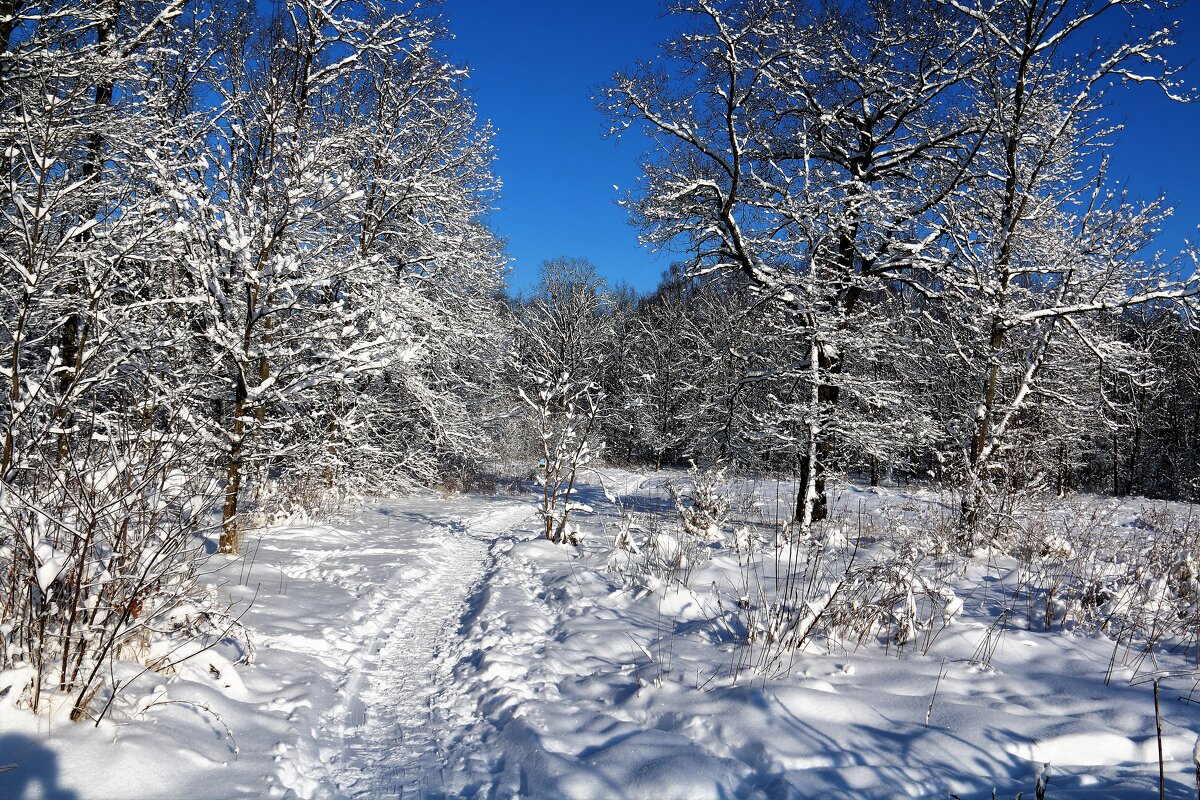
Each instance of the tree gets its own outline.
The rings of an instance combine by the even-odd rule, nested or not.
[[[198,351],[220,368],[198,393],[226,470],[222,550],[236,552],[240,541],[239,519],[248,483],[261,491],[267,471],[318,493],[346,481],[429,482],[448,461],[482,453],[472,415],[486,391],[475,391],[489,347],[496,348],[495,304],[503,262],[496,239],[482,221],[495,186],[489,130],[476,130],[474,108],[461,90],[462,73],[441,59],[433,45],[444,34],[436,14],[397,3],[294,0],[279,5],[265,25],[253,24],[255,9],[240,5],[222,10],[214,37],[219,46],[208,85],[222,100],[221,112],[201,140],[208,151],[197,162],[212,167],[215,177],[196,171],[177,195],[178,212],[187,220],[186,280],[202,299],[203,315],[195,320]]]
[[[619,127],[640,123],[650,134],[658,149],[644,166],[646,191],[630,205],[649,242],[693,252],[692,273],[739,272],[762,300],[780,306],[780,335],[805,343],[805,354],[790,369],[794,385],[787,417],[799,423],[800,492],[795,513],[803,529],[826,515],[825,470],[839,458],[834,451],[862,448],[855,426],[840,421],[850,393],[860,393],[857,405],[885,407],[893,394],[884,382],[849,381],[844,370],[853,349],[891,336],[872,305],[898,284],[908,283],[929,229],[931,213],[961,174],[979,140],[972,123],[940,98],[953,97],[974,66],[967,46],[976,29],[936,2],[879,2],[855,9],[833,3],[813,5],[777,0],[731,3],[703,1],[676,5],[675,12],[695,20],[695,28],[667,45],[661,61],[617,76],[605,97]]]
[[[328,444],[318,462],[333,460],[340,475],[370,481],[377,486],[433,482],[444,470],[470,467],[490,453],[492,437],[486,422],[501,392],[495,367],[506,353],[499,295],[505,263],[499,240],[483,222],[500,185],[491,172],[494,156],[491,126],[478,124],[474,107],[463,87],[464,71],[443,60],[435,46],[445,34],[436,18],[424,17],[407,33],[402,53],[368,52],[367,77],[355,90],[354,124],[362,138],[352,167],[360,194],[344,224],[355,234],[359,263],[353,271],[339,275],[329,291],[361,311],[354,327],[342,332],[347,341],[368,333],[377,341],[367,362],[375,365],[331,389],[323,414]],[[325,468],[327,484],[336,470]]]
[[[948,305],[947,320],[980,320],[948,335],[978,392],[968,408],[970,437],[961,441],[965,478],[963,517],[967,529],[974,526],[986,501],[987,484],[1003,472],[1003,454],[1023,415],[1034,405],[1052,399],[1044,391],[1052,360],[1065,369],[1094,357],[1108,363],[1120,344],[1105,336],[1103,315],[1152,302],[1187,299],[1200,288],[1200,273],[1181,283],[1171,280],[1168,265],[1147,262],[1142,255],[1165,212],[1159,203],[1136,205],[1108,188],[1105,154],[1114,131],[1100,116],[1108,92],[1131,82],[1153,83],[1171,93],[1173,71],[1164,57],[1171,31],[1153,27],[1154,3],[1002,0],[976,3],[951,2],[951,6],[980,29],[974,45],[982,68],[972,75],[971,92],[984,133],[970,173],[939,206],[939,227],[947,233],[952,253],[934,279]],[[1100,19],[1123,12],[1128,16],[1120,40],[1097,45],[1091,31]]]
[[[403,37],[394,19],[372,29],[351,14],[350,4],[301,0],[280,5],[264,28],[253,24],[253,7],[222,8],[215,36],[219,54],[209,86],[221,96],[223,114],[204,140],[211,153],[203,160],[215,168],[215,178],[196,175],[190,186],[194,195],[181,198],[181,212],[188,214],[191,240],[186,257],[191,282],[203,296],[204,318],[198,322],[202,346],[222,371],[208,389],[215,412],[214,432],[224,440],[225,490],[221,552],[237,552],[241,541],[239,510],[250,467],[287,451],[287,439],[269,439],[261,435],[281,423],[270,410],[302,402],[316,384],[332,378],[353,353],[340,352],[337,334],[349,320],[343,299],[324,293],[339,272],[354,268],[352,239],[337,224],[357,195],[347,164],[357,133],[338,115],[338,97],[354,80],[365,52]]]
[[[519,395],[533,415],[532,425],[542,460],[536,477],[541,493],[539,508],[546,538],[555,542],[578,542],[578,537],[569,523],[572,512],[587,512],[589,507],[574,500],[577,472],[604,448],[593,440],[604,399],[600,383],[604,370],[604,343],[607,337],[604,310],[605,284],[589,261],[564,258],[542,264],[540,283],[533,298],[520,311],[515,361],[520,378]]]
[[[17,699],[37,708],[45,689],[72,693],[72,718],[81,719],[101,683],[107,659],[198,592],[191,575],[206,508],[213,496],[211,482],[176,465],[198,463],[200,452],[180,403],[185,394],[171,356],[186,334],[176,322],[193,300],[163,276],[175,270],[176,224],[168,194],[187,156],[186,85],[197,64],[188,55],[195,33],[174,26],[184,2],[124,4],[100,0],[79,3],[23,2],[5,4],[0,25],[0,174],[0,298],[5,335],[0,340],[0,356],[5,366],[4,441],[0,469],[0,670],[24,662],[34,674]]]
[[[628,366],[628,377],[621,387],[621,394],[613,396],[622,402],[619,414],[629,424],[631,441],[627,449],[632,453],[636,444],[641,458],[648,456],[657,471],[666,463],[680,463],[684,452],[695,443],[700,434],[691,424],[697,401],[693,380],[711,375],[714,365],[699,357],[699,351],[706,344],[703,335],[695,326],[695,316],[689,312],[689,294],[684,280],[667,280],[652,296],[641,301],[628,328],[628,355],[623,360]]]
[[[735,3],[697,0],[672,7],[693,26],[665,47],[659,60],[617,76],[604,97],[618,129],[640,124],[656,144],[644,167],[643,188],[626,201],[647,242],[688,252],[691,275],[739,274],[762,318],[739,348],[762,395],[753,412],[763,449],[796,451],[801,488],[795,515],[802,529],[825,516],[826,472],[863,463],[877,477],[880,463],[912,458],[962,482],[964,529],[972,528],[990,488],[1020,479],[1004,465],[1035,426],[1055,417],[1076,427],[1105,396],[1080,390],[1079,368],[1101,362],[1100,373],[1126,370],[1133,356],[1106,333],[1111,315],[1150,302],[1182,302],[1196,295],[1199,277],[1173,281],[1173,266],[1143,256],[1165,211],[1159,203],[1137,205],[1109,189],[1104,154],[1114,130],[1098,116],[1109,91],[1131,82],[1153,83],[1172,93],[1174,72],[1163,55],[1171,34],[1147,24],[1162,3],[1013,0],[882,0],[858,7],[765,0]],[[1120,40],[1096,45],[1091,28],[1124,9],[1130,21]],[[780,355],[755,356],[768,342]]]

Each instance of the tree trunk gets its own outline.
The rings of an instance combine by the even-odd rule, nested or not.
[[[244,416],[246,412],[248,393],[245,380],[239,369],[236,390],[236,400],[234,408],[233,433],[231,439],[227,467],[226,482],[219,550],[225,554],[235,554],[240,550],[241,542],[240,522],[238,518],[240,495],[242,488],[244,464],[244,439],[245,431]]]
[[[812,489],[810,522],[820,522],[828,517],[828,501],[826,487],[826,467],[832,458],[832,441],[820,426],[810,426],[810,435],[817,437],[815,443],[800,460],[800,487],[793,516],[796,522],[803,522],[808,501],[805,493]],[[820,415],[826,410],[837,406],[840,394],[840,387],[822,380],[823,376],[840,374],[843,360],[818,344],[813,344],[812,353],[817,369],[812,371],[812,379],[817,382],[812,413]]]
[[[827,518],[828,510],[824,465],[819,457],[812,459],[808,453],[801,458],[800,467],[799,486],[794,517],[794,521],[803,522],[810,484],[812,493],[810,522],[818,522]],[[816,464],[814,471],[812,466],[814,459]],[[816,449],[819,453],[820,445]]]
[[[964,489],[961,522],[971,539],[983,504],[984,476],[989,458],[996,449],[991,442],[1005,336],[1003,314],[1007,305],[1007,291],[1012,280],[1012,257],[1019,220],[1020,201],[1018,194],[1020,172],[1018,167],[1021,139],[1020,133],[1025,115],[1027,74],[1034,51],[1027,45],[1020,55],[1012,97],[1012,113],[1004,139],[1004,185],[998,234],[999,245],[995,269],[999,279],[996,297],[997,310],[993,313],[989,341],[989,356],[982,400],[976,414],[976,428],[972,439],[968,469],[969,485]],[[1026,31],[1030,28],[1035,8],[1032,4],[1026,11]]]
[[[985,505],[985,499],[982,478],[972,470],[968,470],[968,477],[963,488],[960,509],[960,529],[959,540],[960,548],[965,548],[973,545],[975,538],[975,533],[982,519],[981,511]]]
[[[334,395],[330,404],[330,416],[327,428],[327,461],[324,471],[325,484],[327,489],[333,489],[335,480],[335,464],[338,452],[338,437],[342,395],[340,386],[335,388]]]
[[[1112,455],[1112,490],[1114,495],[1120,495],[1118,438],[1116,432],[1111,435]]]
[[[1137,486],[1138,461],[1143,430],[1143,422],[1146,400],[1146,391],[1139,391],[1137,413],[1133,427],[1133,435],[1128,460],[1128,472],[1125,491],[1125,495],[1133,495]]]

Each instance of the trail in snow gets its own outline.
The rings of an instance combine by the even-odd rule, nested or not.
[[[797,652],[790,677],[729,673],[742,645],[713,596],[739,585],[743,556],[727,546],[711,548],[689,576],[667,583],[612,543],[625,521],[598,496],[619,491],[622,505],[672,514],[663,480],[612,469],[580,488],[600,510],[585,519],[584,547],[552,546],[530,529],[532,510],[524,497],[418,495],[356,506],[333,522],[288,524],[261,530],[240,558],[213,557],[209,589],[231,599],[256,648],[249,664],[242,644],[232,637],[163,674],[118,662],[116,678],[130,678],[99,727],[69,723],[69,698],[55,715],[34,715],[0,701],[0,756],[16,768],[0,774],[0,797],[155,797],[338,800],[342,798],[643,798],[650,799],[947,796],[1032,795],[1034,773],[1052,763],[1051,796],[1117,800],[1158,796],[1158,749],[1152,693],[1129,666],[1114,665],[1114,643],[1100,636],[1011,625],[995,636],[997,604],[976,599],[921,649],[897,654],[879,640],[846,650]],[[1195,797],[1192,753],[1200,721],[1193,692],[1183,647],[1157,666],[1180,670],[1162,685],[1162,740],[1169,798]],[[929,493],[844,487],[842,505],[875,519],[864,560],[896,551],[941,500]],[[953,574],[962,597],[993,580],[999,596],[1008,596],[1016,559],[1000,555]],[[1147,534],[1145,500],[1112,504],[1104,534],[1141,541]],[[769,505],[774,484],[728,489],[750,513]],[[1092,519],[1089,501],[1057,511],[1066,519]],[[828,540],[828,557],[858,545]],[[1171,518],[1188,519],[1191,511],[1179,505]]]
[[[443,521],[430,520],[431,525],[389,525],[371,545],[391,552],[402,564],[389,579],[374,588],[372,618],[365,623],[376,632],[362,644],[361,660],[346,688],[344,736],[335,776],[339,796],[358,798],[439,796],[445,788],[444,758],[439,749],[448,738],[447,719],[457,711],[447,691],[452,682],[452,647],[470,593],[484,575],[490,542],[528,514],[524,505],[502,507],[470,517]]]
[[[239,557],[214,556],[205,575],[208,590],[231,606],[254,645],[253,658],[243,663],[244,645],[232,636],[166,674],[119,661],[117,675],[126,681],[100,728],[68,723],[69,704],[54,718],[22,712],[0,699],[0,764],[19,763],[19,768],[0,773],[0,798],[30,798],[62,794],[89,800],[123,797],[262,797],[282,800],[444,797],[442,763],[459,763],[463,731],[472,730],[480,714],[469,687],[451,680],[452,669],[473,646],[460,633],[468,598],[480,604],[485,572],[494,566],[493,544],[526,527],[532,509],[524,497],[418,494],[350,507],[339,519],[322,523],[298,521],[257,530]]]

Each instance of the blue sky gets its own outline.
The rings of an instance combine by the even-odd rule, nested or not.
[[[625,282],[644,292],[653,288],[670,262],[670,255],[654,256],[641,248],[623,210],[616,206],[615,184],[623,190],[636,185],[638,158],[647,145],[640,136],[626,134],[620,142],[604,136],[608,123],[591,100],[595,88],[640,57],[652,57],[658,43],[670,36],[675,21],[662,17],[659,0],[445,0],[444,10],[456,39],[446,47],[453,60],[471,67],[470,86],[482,117],[492,120],[499,130],[497,171],[505,186],[492,224],[506,239],[513,262],[512,287],[518,291],[531,285],[541,261],[564,255],[590,258],[612,282]],[[1160,242],[1169,251],[1181,249],[1185,237],[1195,240],[1200,217],[1200,162],[1193,139],[1200,139],[1200,102],[1184,106],[1165,101],[1155,89],[1140,87],[1120,94],[1121,103],[1109,116],[1128,125],[1113,154],[1111,176],[1127,181],[1131,195],[1148,197],[1164,190],[1177,209]],[[1196,0],[1180,10],[1183,31],[1173,59],[1178,63],[1200,61],[1200,3]],[[1199,62],[1189,67],[1188,86],[1200,84]]]
[[[505,185],[492,225],[508,241],[508,253],[514,260],[511,286],[521,290],[534,280],[541,261],[565,255],[590,258],[611,281],[626,281],[642,291],[652,289],[670,263],[667,257],[655,258],[638,246],[636,233],[617,204],[614,186],[633,187],[638,175],[637,161],[646,144],[640,136],[625,134],[621,141],[605,137],[608,123],[592,102],[593,90],[640,57],[652,56],[657,44],[670,35],[672,22],[661,19],[658,0],[608,0],[599,3],[576,0],[445,0],[444,10],[456,39],[447,49],[455,60],[471,67],[470,87],[483,118],[491,119],[499,130],[497,173]]]

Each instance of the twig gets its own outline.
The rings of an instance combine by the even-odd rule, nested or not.
[[[937,695],[940,683],[944,676],[946,664],[946,659],[943,657],[938,676],[925,716],[924,727],[928,728],[930,723],[932,712]]]
[[[1155,711],[1156,730],[1159,765],[1159,796],[1160,800],[1165,800],[1165,772],[1162,733],[1162,728],[1159,697],[1159,687],[1160,679],[1156,678],[1153,682],[1153,692]]]
[[[144,716],[145,712],[154,706],[174,704],[187,705],[208,712],[224,730],[233,747],[234,760],[237,761],[240,753],[240,749],[230,729],[221,716],[205,703],[195,701],[179,699],[161,700],[150,703],[146,707],[142,709],[140,713]]]

